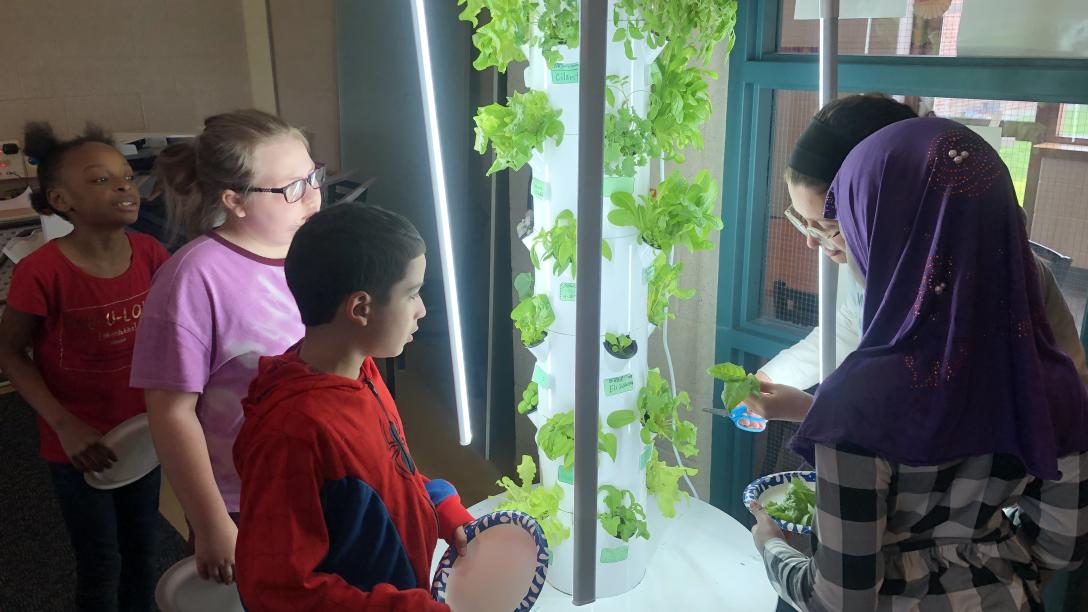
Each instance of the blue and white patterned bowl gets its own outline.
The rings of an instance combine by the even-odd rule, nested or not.
[[[532,609],[543,590],[550,561],[550,553],[543,531],[535,519],[524,513],[513,511],[499,511],[478,518],[464,527],[467,539],[471,543],[477,536],[491,528],[504,525],[520,527],[531,537],[536,547],[535,570],[524,597],[513,612],[527,612]],[[439,602],[447,603],[447,585],[459,555],[455,547],[450,547],[441,558],[432,583],[431,594]]]
[[[761,476],[745,488],[742,499],[745,507],[750,509],[752,502],[756,502],[765,507],[768,501],[781,502],[789,489],[792,479],[801,478],[814,489],[816,480],[816,471],[790,471]],[[808,534],[812,531],[811,527],[781,520],[772,516],[771,517],[784,531],[799,534]]]

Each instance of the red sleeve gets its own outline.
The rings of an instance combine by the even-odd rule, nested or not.
[[[20,261],[15,267],[12,275],[7,302],[8,306],[21,312],[43,317],[49,316],[51,292],[49,276],[43,263],[45,253],[35,253]],[[47,245],[40,248],[56,248]]]
[[[435,601],[426,589],[398,590],[390,584],[379,584],[371,591],[365,592],[349,584],[341,576],[314,571],[328,552],[327,532],[320,496],[321,476],[315,451],[309,444],[297,439],[279,437],[247,450],[239,463],[242,482],[240,526],[236,551],[237,577],[241,598],[247,610],[254,612],[286,612],[300,610],[370,610],[416,612],[424,611],[449,612],[449,607]]]

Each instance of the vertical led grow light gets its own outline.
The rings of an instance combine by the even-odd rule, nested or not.
[[[424,0],[412,0],[413,27],[422,93],[432,184],[435,206],[446,304],[460,443],[468,446],[472,440],[471,416],[467,390],[458,288],[452,240],[448,196],[438,123],[434,83]]]

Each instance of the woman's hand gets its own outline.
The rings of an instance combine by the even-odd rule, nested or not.
[[[796,422],[803,421],[812,405],[813,396],[793,387],[762,381],[759,395],[749,396],[744,402],[750,411],[768,420],[776,420]]]
[[[767,542],[772,539],[781,539],[785,540],[785,536],[783,532],[763,507],[757,502],[752,502],[750,508],[756,519],[756,523],[751,530],[756,548],[761,554]]]
[[[214,525],[205,531],[197,531],[195,545],[195,555],[198,573],[201,578],[223,584],[230,584],[234,582],[235,566],[235,550],[238,530],[235,524],[225,512],[219,521]]]
[[[66,454],[75,468],[82,472],[99,472],[109,468],[118,459],[114,451],[101,442],[102,434],[75,416],[68,414],[59,421],[55,430]]]

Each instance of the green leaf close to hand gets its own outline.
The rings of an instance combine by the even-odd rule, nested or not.
[[[758,380],[753,374],[748,374],[741,366],[728,362],[715,365],[708,369],[708,374],[715,378],[723,381],[723,391],[721,397],[725,410],[730,411],[750,396],[760,393],[760,384]]]

